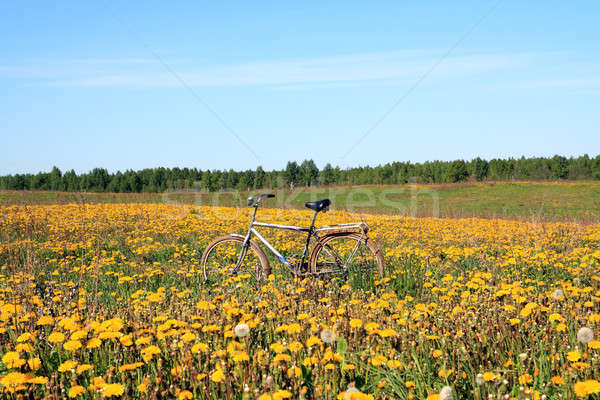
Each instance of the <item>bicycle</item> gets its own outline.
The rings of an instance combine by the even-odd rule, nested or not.
[[[234,233],[217,238],[206,247],[201,259],[201,264],[205,282],[215,282],[230,276],[249,273],[259,283],[272,273],[269,261],[263,250],[252,238],[254,236],[289,269],[294,276],[300,278],[311,276],[331,275],[351,277],[354,282],[374,281],[376,273],[383,277],[384,260],[381,252],[374,242],[367,235],[369,227],[365,222],[327,225],[315,229],[315,222],[319,212],[327,212],[331,203],[329,199],[304,203],[306,207],[314,211],[311,224],[308,228],[298,226],[275,224],[256,221],[256,214],[263,198],[274,198],[275,194],[261,194],[256,201],[253,196],[248,198],[248,207],[254,208],[246,236]],[[255,227],[273,228],[307,233],[300,263],[295,263],[287,259],[257,231]],[[311,239],[314,239],[314,244],[309,254]]]

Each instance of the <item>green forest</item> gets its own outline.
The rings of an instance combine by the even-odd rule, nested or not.
[[[600,154],[592,158],[587,155],[569,158],[556,155],[552,157],[484,160],[478,157],[472,160],[430,161],[421,163],[403,162],[394,162],[383,165],[346,168],[334,167],[329,163],[320,170],[313,160],[290,161],[283,170],[264,171],[260,166],[254,170],[239,171],[229,170],[202,170],[194,168],[150,168],[137,171],[129,170],[123,172],[109,173],[105,168],[96,168],[86,173],[77,174],[73,169],[63,173],[57,166],[49,172],[40,172],[36,174],[17,174],[0,177],[0,190],[42,190],[108,192],[160,192],[168,190],[202,190],[209,191],[293,187],[340,185],[402,184],[411,182],[424,183],[450,183],[466,181],[547,180],[600,180]]]

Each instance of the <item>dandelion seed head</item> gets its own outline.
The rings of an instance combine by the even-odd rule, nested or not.
[[[477,385],[483,385],[485,382],[482,374],[480,372],[476,377],[476,381]]]
[[[246,337],[249,333],[250,328],[249,327],[247,324],[243,323],[239,324],[234,327],[234,333],[236,336],[237,337],[241,338]]]
[[[446,386],[441,389],[439,394],[440,398],[440,400],[452,400],[453,398],[453,390],[451,386]]]
[[[321,340],[325,343],[331,344],[331,343],[335,342],[337,338],[336,333],[329,329],[325,329],[321,332],[320,336]]]
[[[564,297],[564,292],[561,290],[563,289],[557,289],[553,291],[552,297],[556,300],[562,300]]]
[[[592,329],[588,327],[583,327],[581,328],[580,328],[577,334],[577,340],[582,343],[586,344],[590,342],[594,339],[594,333]]]

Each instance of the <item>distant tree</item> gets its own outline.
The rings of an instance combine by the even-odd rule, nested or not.
[[[254,188],[259,189],[265,187],[266,174],[262,167],[263,166],[258,166],[254,174]]]
[[[120,171],[115,174],[112,177],[107,187],[106,191],[109,192],[120,192],[121,186],[121,181],[123,180],[123,176],[121,172]]]
[[[489,164],[486,160],[482,160],[479,156],[471,162],[472,168],[472,173],[477,181],[482,181],[486,179],[488,175],[489,169]]]
[[[468,179],[469,175],[466,164],[464,160],[456,160],[451,163],[447,171],[448,180],[451,182],[459,182],[464,181]]]
[[[334,168],[332,167],[330,163],[327,163],[324,168],[320,171],[319,178],[319,182],[324,185],[329,185],[333,183],[335,183],[336,177]]]
[[[142,182],[140,177],[137,172],[131,171],[127,180],[128,181],[128,185],[131,191],[134,192],[141,192],[142,188]]]
[[[552,159],[551,168],[552,178],[557,179],[568,179],[569,167],[568,169],[569,164],[567,158],[562,156],[556,155]]]
[[[300,174],[300,181],[306,186],[313,186],[317,182],[318,174],[319,176],[319,171],[316,165],[312,159],[310,160],[304,160],[300,166],[299,170]]]
[[[286,168],[283,175],[286,183],[290,188],[293,188],[295,184],[296,184],[298,179],[299,169],[298,164],[294,161],[292,162],[288,162],[286,166]]]
[[[110,180],[109,174],[107,170],[103,168],[94,168],[89,175],[88,179],[88,189],[92,191],[103,192],[105,191],[108,184]]]
[[[58,167],[54,166],[51,171],[48,178],[48,188],[52,190],[62,190],[63,188],[62,173]]]

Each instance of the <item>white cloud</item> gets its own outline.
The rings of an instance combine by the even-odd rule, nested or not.
[[[381,82],[400,82],[414,81],[441,59],[442,51],[413,51],[371,53],[302,59],[257,61],[215,66],[195,66],[189,61],[166,62],[189,85],[199,87],[218,86],[243,86],[256,85],[286,88],[350,86]],[[22,79],[31,85],[70,87],[176,87],[181,83],[155,59],[129,58],[99,58],[95,59],[82,59],[57,63],[37,63],[24,67],[0,66],[0,74]],[[448,78],[495,70],[517,68],[529,65],[540,55],[532,53],[510,54],[479,54],[452,56],[443,60],[431,75],[430,79]]]

